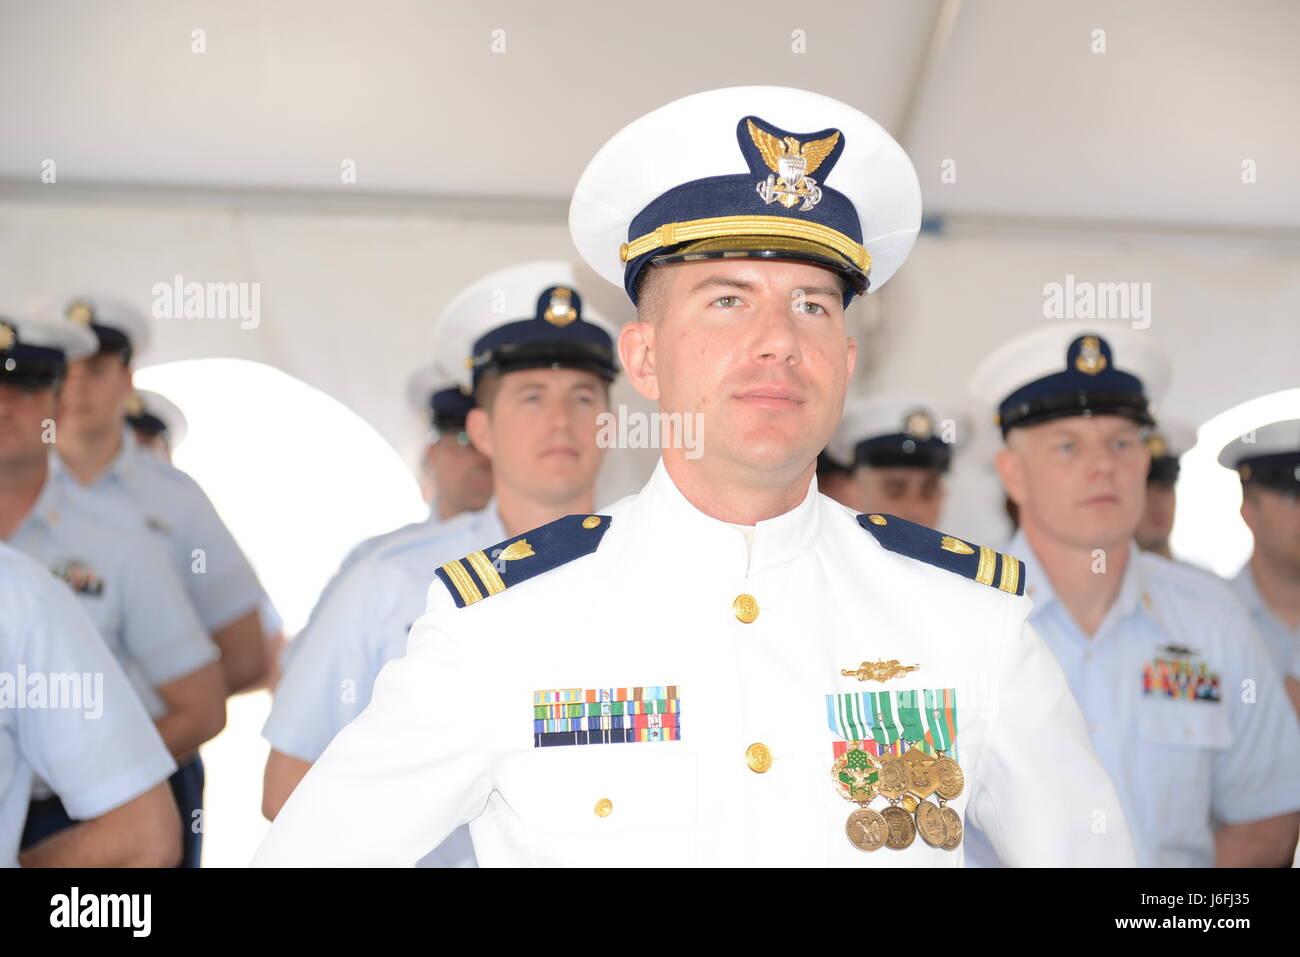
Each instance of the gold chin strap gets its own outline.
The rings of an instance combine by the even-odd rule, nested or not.
[[[813,242],[832,249],[864,272],[869,272],[871,259],[865,247],[836,230],[826,226],[786,217],[764,216],[728,216],[666,224],[620,247],[620,258],[624,263],[654,250],[692,241],[722,237],[759,236],[782,237]]]

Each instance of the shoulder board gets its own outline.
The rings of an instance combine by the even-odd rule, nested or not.
[[[443,564],[434,573],[446,587],[459,609],[594,551],[613,520],[608,515],[570,515],[484,549],[476,551],[461,559]]]
[[[954,537],[898,517],[873,513],[856,515],[858,523],[872,534],[883,548],[939,567],[1015,595],[1023,595],[1025,588],[1024,563],[1012,556],[996,552],[988,547],[972,545]]]

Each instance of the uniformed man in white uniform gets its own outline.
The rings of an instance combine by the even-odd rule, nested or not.
[[[1080,714],[1050,653],[1024,621],[1029,609],[1017,560],[886,515],[858,515],[817,493],[813,468],[841,416],[856,346],[845,336],[844,307],[854,294],[883,285],[910,251],[921,218],[917,176],[903,151],[875,121],[838,101],[800,90],[754,86],[714,91],[679,100],[634,122],[603,147],[578,183],[569,220],[577,248],[600,275],[625,286],[640,315],[619,334],[620,365],[639,391],[669,415],[663,457],[644,489],[598,514],[569,516],[441,566],[404,658],[386,665],[367,710],[337,736],[282,810],[254,861],[261,865],[409,864],[468,821],[480,864],[957,866],[962,863],[963,819],[985,824],[1001,852],[1016,863],[1132,864],[1133,855],[1117,796],[1089,746]],[[702,417],[703,447],[683,441],[682,415]]]
[[[1060,663],[1086,718],[1097,753],[1120,791],[1142,866],[1280,865],[1290,862],[1300,821],[1300,732],[1274,666],[1249,621],[1224,585],[1212,576],[1137,549],[1133,539],[1142,511],[1150,456],[1143,431],[1153,423],[1149,407],[1162,395],[1168,367],[1145,334],[1119,322],[1051,322],[1003,344],[975,373],[971,390],[1000,426],[1007,443],[995,462],[1005,490],[1020,507],[1021,527],[1007,548],[1024,558],[1033,608],[1030,619]],[[978,863],[994,863],[994,853],[973,833],[971,856]]]
[[[1230,584],[1247,608],[1277,667],[1287,676],[1288,689],[1300,713],[1300,418],[1267,424],[1225,445],[1218,458],[1220,464],[1237,472],[1242,482],[1242,515],[1256,542],[1251,558]]]
[[[439,319],[434,346],[449,368],[458,370],[461,387],[485,400],[462,424],[492,457],[497,494],[484,510],[397,537],[343,574],[296,642],[263,733],[272,746],[265,774],[263,811],[271,819],[337,732],[367,707],[376,676],[385,663],[405,653],[407,632],[425,610],[432,569],[546,521],[594,508],[594,485],[605,452],[598,444],[598,415],[608,408],[608,387],[615,375],[612,325],[583,306],[568,262],[541,262],[513,266],[482,278],[457,297]],[[472,866],[475,860],[467,831],[462,827],[423,863],[433,866]]]
[[[1169,541],[1175,520],[1176,506],[1176,485],[1179,477],[1181,456],[1196,445],[1195,430],[1182,421],[1162,414],[1158,423],[1153,426],[1146,439],[1151,462],[1148,473],[1143,512],[1135,537],[1139,548],[1159,555],[1167,559],[1173,559]]]
[[[950,467],[953,450],[951,436],[945,436],[943,421],[934,413],[935,403],[919,395],[892,392],[850,400],[828,450],[836,460],[852,463],[855,492],[853,506],[860,512],[889,512],[916,523],[932,527],[938,524],[945,497],[944,478]]]
[[[158,540],[148,530],[105,509],[84,492],[54,479],[49,441],[58,436],[53,421],[58,389],[68,359],[93,354],[96,340],[85,330],[68,324],[0,317],[0,511],[0,538],[34,558],[67,583],[130,678],[170,752],[183,764],[225,725],[225,693],[216,649],[200,624]],[[71,824],[71,812],[39,784],[29,816],[25,845]],[[172,782],[180,804],[186,782],[178,776]],[[183,815],[188,841],[194,819]]]
[[[0,543],[0,703],[0,866],[173,867],[180,857],[180,823],[167,780],[176,766],[128,680],[79,604],[39,563]],[[80,823],[19,852],[33,784],[39,775]]]
[[[107,508],[134,516],[162,538],[201,622],[221,651],[221,668],[229,694],[251,689],[264,677],[268,665],[260,607],[267,598],[252,568],[205,493],[187,474],[141,451],[124,420],[132,394],[132,362],[148,348],[149,325],[131,305],[102,297],[77,297],[63,309],[64,320],[94,332],[99,350],[90,357],[71,363],[61,398],[58,419],[57,469],[61,482],[82,487]]]

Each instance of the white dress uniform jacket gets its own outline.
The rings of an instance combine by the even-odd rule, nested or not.
[[[955,692],[957,736],[952,748],[967,778],[964,792],[948,806],[985,827],[1003,857],[1016,864],[1134,864],[1134,855],[1116,792],[1090,747],[1082,717],[1050,652],[1025,622],[1031,602],[884,548],[846,509],[811,489],[798,508],[754,527],[751,545],[737,528],[705,515],[684,499],[661,463],[643,491],[614,505],[598,525],[574,519],[572,536],[601,534],[598,549],[459,609],[442,581],[433,582],[427,611],[411,632],[407,655],[383,669],[368,710],[338,735],[283,808],[255,858],[256,865],[410,865],[460,824],[469,822],[480,865],[763,865],[958,866],[963,856],[915,841],[905,850],[858,851],[846,837],[845,822],[856,806],[841,798],[830,772],[839,735],[830,724],[838,695],[939,689]],[[674,734],[661,729],[647,741],[536,747],[535,702],[565,691],[632,689],[676,701]],[[921,668],[883,685],[840,675],[866,661],[894,659]],[[756,774],[745,757],[754,742],[770,750],[770,769]],[[741,594],[756,600],[758,616],[746,625],[732,607]],[[1093,832],[1098,811],[1111,823],[1104,837]],[[542,542],[547,526],[519,537]]]

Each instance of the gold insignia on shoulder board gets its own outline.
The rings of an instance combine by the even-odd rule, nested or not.
[[[16,335],[12,327],[0,321],[0,351],[6,351],[12,348],[16,340]]]
[[[1100,340],[1094,336],[1086,336],[1080,344],[1080,354],[1076,357],[1075,366],[1079,371],[1087,375],[1097,375],[1105,369],[1108,363],[1100,348]]]
[[[506,561],[512,561],[517,560],[535,555],[536,554],[525,538],[512,543],[500,552],[499,558]]]
[[[855,677],[860,681],[870,680],[884,682],[892,678],[899,677],[919,669],[921,665],[902,666],[897,658],[888,661],[862,662],[859,668],[853,670],[841,669],[841,675],[847,677]]]
[[[974,553],[974,548],[963,541],[952,536],[944,535],[939,546],[944,550],[961,555],[968,555]]]

